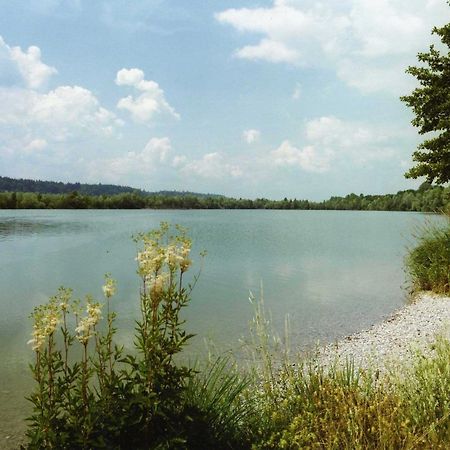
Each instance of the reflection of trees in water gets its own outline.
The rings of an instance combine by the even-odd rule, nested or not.
[[[15,219],[3,219],[0,223],[0,240],[5,239],[11,236],[21,236],[46,233],[55,234],[77,232],[81,229],[86,228],[86,226],[81,224],[76,224],[68,222],[58,223],[30,220],[19,219],[13,218]]]

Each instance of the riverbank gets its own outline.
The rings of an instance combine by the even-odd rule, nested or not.
[[[335,362],[343,366],[347,361],[353,360],[356,368],[371,369],[383,372],[393,363],[400,364],[408,364],[417,352],[427,356],[433,354],[433,343],[439,334],[450,339],[450,297],[441,296],[430,292],[421,292],[414,297],[411,303],[405,306],[383,321],[374,325],[369,329],[351,335],[337,342],[320,349],[318,353],[318,364],[329,365]]]

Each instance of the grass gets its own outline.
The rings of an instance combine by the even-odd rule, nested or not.
[[[358,370],[350,364],[346,367],[323,368],[310,365],[288,375],[287,381],[276,388],[276,401],[267,401],[265,396],[261,397],[264,426],[259,429],[258,441],[253,447],[259,449],[384,449],[449,448],[450,440],[450,342],[442,339],[437,342],[434,357],[428,359],[418,354],[411,368],[398,366],[392,369],[390,376],[376,383],[371,374]]]
[[[418,242],[416,246],[410,250],[406,260],[406,268],[412,282],[413,290],[431,290],[437,293],[447,294],[450,293],[450,216],[447,214],[448,223],[444,226],[428,225],[416,236]]]
[[[431,449],[446,449],[450,447],[450,342],[443,337],[437,338],[431,358],[417,351],[410,365],[392,365],[388,373],[379,379],[376,366],[371,370],[363,370],[349,361],[344,365],[322,366],[314,358],[290,360],[287,340],[282,341],[274,335],[262,303],[256,303],[250,343],[254,351],[253,384],[250,388],[256,408],[257,420],[246,425],[252,429],[252,449]],[[274,361],[273,355],[284,355],[282,361]]]

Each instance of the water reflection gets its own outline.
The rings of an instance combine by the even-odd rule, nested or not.
[[[30,219],[20,219],[12,217],[13,218],[0,218],[0,241],[9,239],[14,236],[40,235],[45,234],[49,234],[53,235],[71,233],[77,233],[87,228],[86,224],[67,222],[56,222],[42,221]]]

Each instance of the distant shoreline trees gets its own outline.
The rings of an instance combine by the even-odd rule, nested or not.
[[[321,202],[294,199],[272,200],[262,198],[254,199],[230,198],[221,196],[191,195],[183,193],[157,194],[142,194],[135,192],[128,192],[111,195],[89,195],[80,193],[76,191],[62,194],[27,192],[0,192],[0,209],[259,209],[294,210],[353,210],[439,212],[446,208],[450,201],[450,187],[432,186],[428,183],[423,183],[418,190],[410,190],[400,191],[396,194],[376,195],[350,194],[344,197],[335,196]]]

